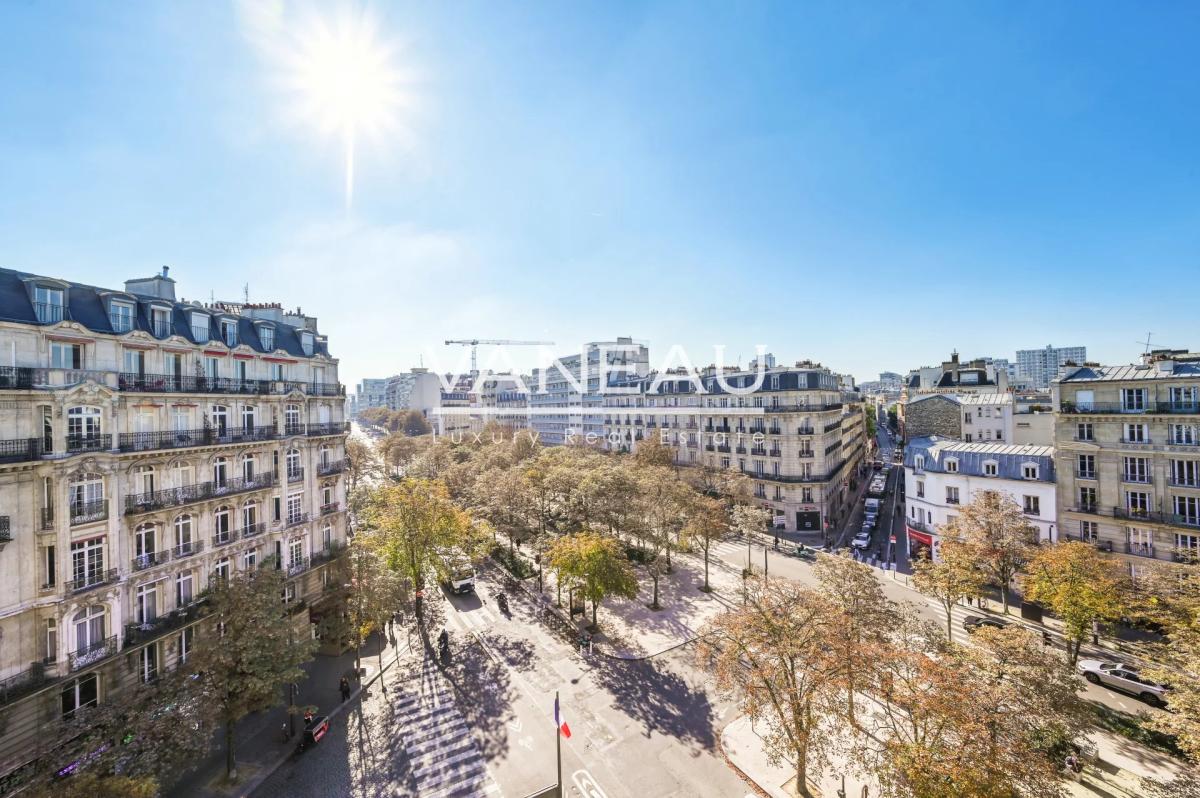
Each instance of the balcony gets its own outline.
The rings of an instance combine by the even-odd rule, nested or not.
[[[720,433],[731,433],[731,428],[727,425],[716,425],[707,430]]]
[[[317,469],[318,475],[323,476],[329,476],[339,474],[344,472],[348,466],[348,460],[343,459],[330,462],[319,463]]]
[[[349,422],[329,422],[317,424],[309,424],[306,433],[309,436],[318,436],[341,435],[349,432]]]
[[[55,517],[54,514],[54,508],[52,507],[43,507],[41,510],[41,530],[48,530],[53,529]]]
[[[767,452],[766,448],[760,447],[752,447],[750,452],[752,456],[757,456],[761,457],[766,456]]]
[[[34,384],[34,369],[25,367],[0,366],[0,389],[31,389]]]
[[[118,572],[116,568],[105,571],[96,571],[65,583],[66,592],[70,594],[79,594],[116,582],[118,577]]]
[[[825,482],[832,478],[833,475],[783,475],[762,473],[748,469],[741,469],[741,473],[756,479],[763,479],[777,482],[790,483],[816,483]]]
[[[778,435],[782,434],[782,430],[777,427],[773,427],[768,430],[768,433],[772,435]]]
[[[266,522],[260,522],[255,524],[243,527],[239,532],[242,539],[247,539],[261,534],[266,531]]]
[[[1097,515],[1107,515],[1100,508],[1098,504],[1088,503],[1081,503],[1069,508],[1071,512],[1084,514]]]
[[[204,548],[203,541],[197,540],[193,540],[178,545],[171,549],[172,559],[177,560],[193,556],[201,552]]]
[[[0,463],[12,463],[27,462],[38,459],[42,453],[41,446],[41,440],[36,438],[18,439],[0,440]]]
[[[139,645],[159,637],[168,632],[181,627],[199,616],[198,610],[199,605],[194,604],[189,607],[161,615],[144,622],[126,624],[124,630],[124,649]]]
[[[35,316],[40,324],[52,324],[60,322],[70,317],[63,305],[51,303],[34,303]]]
[[[215,442],[215,430],[208,428],[200,429],[120,433],[118,437],[118,448],[123,452],[131,452],[190,447],[208,445]]]
[[[287,481],[289,483],[294,483],[302,481],[304,478],[304,471],[303,467],[297,467],[299,468],[288,469],[286,473]]]
[[[1145,521],[1157,523],[1164,523],[1164,514],[1160,512],[1139,508],[1131,508],[1113,507],[1113,517],[1119,519]]]
[[[798,457],[802,459],[810,459],[815,457],[815,452],[812,450],[803,450],[798,453]]]
[[[310,558],[304,557],[292,561],[287,567],[286,572],[288,578],[294,577],[310,569],[311,565]]]
[[[639,418],[640,419],[635,419],[633,423],[635,427],[636,426],[641,426],[643,425],[643,421]]]
[[[169,319],[159,318],[153,318],[150,323],[150,332],[157,338],[165,338],[171,335],[173,331],[173,325]]]
[[[311,556],[311,566],[316,567],[321,564],[336,559],[345,549],[345,545],[334,540],[325,547]]]
[[[773,449],[768,452],[768,456],[775,457],[782,457],[782,451],[779,449]]]
[[[742,455],[747,454],[747,448],[743,446],[736,446],[735,449],[735,453]]]
[[[112,436],[108,434],[97,434],[70,435],[66,436],[66,449],[68,454],[74,454],[92,452],[103,452],[111,450]]]
[[[836,403],[798,404],[784,404],[772,405],[761,408],[766,412],[770,413],[793,412],[819,412],[835,410],[839,410],[843,408],[843,403],[838,402]]]
[[[118,374],[118,390],[133,392],[162,393],[207,393],[261,395],[272,393],[273,383],[267,380],[256,380],[184,375],[148,374],[124,372]]]
[[[960,501],[958,497],[951,497],[947,496],[945,500],[945,504],[950,505],[959,505]]]
[[[705,444],[705,450],[711,452],[715,450],[715,446],[712,444]]]
[[[1153,543],[1134,542],[1126,541],[1125,548],[1125,553],[1130,555],[1142,557],[1155,558],[1155,548]]]
[[[797,428],[796,435],[811,435],[815,434],[815,429],[810,426],[803,426]]]
[[[292,514],[286,517],[284,525],[285,528],[289,528],[304,524],[310,520],[308,512]]]
[[[87,667],[116,654],[117,650],[117,639],[115,635],[100,641],[95,642],[68,655],[68,670],[75,671]]]
[[[1169,484],[1173,487],[1194,488],[1200,488],[1200,479],[1190,478],[1179,479],[1175,477],[1171,477],[1169,480]]]
[[[104,520],[108,517],[108,503],[106,499],[101,499],[95,501],[75,503],[70,504],[70,524],[74,526]]]
[[[312,383],[302,384],[309,395],[316,396],[340,396],[345,394],[345,386],[339,383]]]
[[[29,668],[10,677],[0,680],[0,707],[34,691],[50,680],[45,671],[45,665],[41,662],[33,662]]]
[[[1121,478],[1123,482],[1139,484],[1149,484],[1151,481],[1150,475],[1145,474],[1122,473]]]
[[[718,444],[715,449],[719,452],[727,454],[731,452],[731,447],[728,445]]]
[[[304,426],[297,422],[293,423],[285,423],[283,434],[286,437],[306,434],[305,433]]]
[[[1104,403],[1093,403],[1086,406],[1063,400],[1060,412],[1064,414],[1149,415],[1195,415],[1200,414],[1200,404],[1189,402],[1163,402],[1147,401],[1138,406],[1128,406],[1123,403],[1116,402]]]
[[[206,482],[166,489],[147,493],[125,496],[125,514],[136,514],[174,506],[179,506],[209,499],[262,489],[274,486],[276,481],[273,472],[265,472],[249,478],[240,478],[228,479],[221,483]]]
[[[214,549],[235,542],[239,539],[239,532],[236,530],[226,530],[222,532],[220,531],[214,533],[212,541]]]
[[[193,326],[190,328],[193,341],[197,343],[207,343],[210,339],[210,329],[205,326]]]
[[[1200,528],[1200,516],[1175,514],[1164,514],[1165,522],[1170,525],[1184,527],[1191,529],[1195,529]]]
[[[12,541],[10,516],[5,515],[0,517],[0,545]]]
[[[134,557],[131,562],[131,567],[134,572],[145,570],[155,566],[167,563],[170,558],[170,552],[166,550],[151,552]]]
[[[322,505],[320,509],[320,513],[322,516],[335,513],[339,510],[340,502],[332,502],[327,504]]]
[[[1097,480],[1097,475],[1094,470],[1090,471],[1081,470],[1075,469],[1075,477],[1079,479]]]

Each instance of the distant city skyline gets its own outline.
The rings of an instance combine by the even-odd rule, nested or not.
[[[1150,329],[1156,346],[1196,347],[1195,313],[1180,300],[1200,290],[1198,172],[1200,9],[1177,5],[1146,14],[1114,2],[1079,8],[980,3],[932,8],[696,5],[685,3],[564,7],[553,3],[405,6],[381,1],[358,13],[244,0],[227,4],[9,3],[0,10],[0,97],[6,120],[0,127],[0,266],[107,286],[169,266],[188,299],[240,299],[246,282],[252,301],[280,301],[319,316],[347,384],[415,367],[446,339],[484,337],[555,340],[563,353],[587,341],[629,334],[659,352],[676,343],[697,354],[719,343],[745,364],[762,343],[784,363],[807,358],[862,380],[940,362],[955,348],[965,357],[1003,357],[1050,341],[1086,345],[1093,360],[1131,363]],[[308,73],[328,56],[312,33],[343,30],[382,65],[369,97],[346,98]],[[374,97],[390,105],[387,126],[358,107]],[[348,113],[361,123],[349,141],[333,123]]]

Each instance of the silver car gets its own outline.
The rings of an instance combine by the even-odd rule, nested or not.
[[[1087,659],[1078,662],[1077,669],[1087,681],[1136,696],[1145,703],[1158,707],[1165,706],[1167,686],[1143,678],[1135,668],[1118,663]]]

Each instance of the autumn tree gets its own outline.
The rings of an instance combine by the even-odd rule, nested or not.
[[[710,552],[713,544],[728,536],[730,529],[729,516],[725,505],[722,501],[702,496],[693,496],[688,509],[686,522],[683,529],[683,537],[685,541],[696,544],[703,552],[704,570],[704,583],[701,589],[705,592],[711,592],[709,576]]]
[[[713,672],[720,689],[734,693],[744,714],[765,728],[763,738],[769,758],[776,764],[784,760],[794,763],[798,794],[810,796],[806,776],[822,769],[835,741],[832,724],[842,703],[837,664],[831,657],[829,643],[834,614],[826,597],[818,590],[786,580],[765,580],[765,584],[755,584],[745,604],[705,623],[696,647],[699,664]]]
[[[846,695],[846,718],[853,725],[857,725],[856,696],[870,684],[878,659],[887,655],[887,631],[895,627],[897,613],[896,608],[884,595],[882,586],[871,568],[845,557],[823,556],[817,560],[814,570],[820,586],[836,615],[830,626],[829,648],[833,655],[834,675]]]
[[[1000,588],[1004,612],[1008,614],[1010,585],[1037,550],[1038,530],[1026,517],[1022,509],[1013,499],[996,490],[980,491],[971,502],[963,507],[959,515],[941,528],[942,539],[962,541],[973,555],[977,569]]]
[[[448,578],[450,565],[457,559],[477,560],[486,550],[487,541],[468,515],[450,500],[444,485],[436,481],[420,479],[406,479],[397,483],[380,486],[373,491],[364,511],[365,527],[377,533],[378,549],[388,567],[400,574],[418,597],[416,604],[418,623],[424,623],[420,594],[430,582]]]
[[[227,776],[231,780],[236,779],[235,724],[248,713],[263,710],[275,705],[279,698],[281,686],[306,677],[300,665],[311,658],[315,645],[307,631],[299,632],[293,628],[288,608],[283,599],[286,579],[269,559],[264,567],[239,572],[214,582],[210,594],[211,613],[197,637],[196,653],[188,660],[186,672],[196,676],[218,721],[224,728]]]
[[[652,433],[648,430],[645,439],[638,443],[633,456],[636,463],[640,465],[670,467],[674,465],[674,452],[673,448],[662,443],[658,435]]]
[[[428,434],[433,430],[421,411],[413,409],[407,412],[403,417],[400,428],[404,435],[411,437],[415,437]]]
[[[937,600],[944,610],[946,617],[946,640],[952,639],[953,607],[964,598],[979,596],[986,581],[977,567],[971,551],[962,543],[952,540],[944,540],[940,548],[940,557],[938,561],[923,558],[913,561],[914,583],[918,591]]]
[[[613,596],[633,598],[637,595],[638,587],[635,573],[619,544],[614,540],[591,531],[585,531],[558,539],[548,552],[550,563],[561,578],[576,586],[584,598],[592,602],[592,625],[596,627],[598,606],[606,597]]]
[[[1152,728],[1175,737],[1176,743],[1193,764],[1200,764],[1200,676],[1200,622],[1200,567],[1193,560],[1182,564],[1156,563],[1138,582],[1137,589],[1130,594],[1134,600],[1130,612],[1147,618],[1161,625],[1164,638],[1153,647],[1154,666],[1143,671],[1145,677],[1158,682],[1171,684],[1172,688],[1168,697],[1170,712],[1154,713],[1149,720]],[[1181,678],[1179,674],[1190,674],[1192,678]]]
[[[74,774],[68,779],[56,780],[52,783],[34,785],[30,788],[21,792],[22,798],[158,798],[161,792],[158,782],[149,777],[139,777],[92,771]]]
[[[356,514],[361,510],[369,486],[378,482],[383,476],[382,463],[374,448],[368,443],[356,437],[351,437],[346,440],[345,447],[347,467],[346,476],[347,509]]]
[[[407,586],[401,573],[387,566],[385,541],[379,530],[371,528],[361,531],[351,540],[347,560],[350,583],[350,591],[346,606],[348,622],[347,637],[355,649],[356,670],[361,671],[361,650],[364,643],[373,631],[383,632],[388,620],[406,603]],[[382,645],[379,652],[382,658]]]
[[[1049,608],[1062,622],[1071,664],[1076,662],[1083,642],[1097,624],[1121,617],[1125,604],[1123,599],[1126,581],[1120,563],[1099,553],[1093,546],[1080,542],[1069,542],[1041,548],[1031,561],[1023,580],[1026,598]]]
[[[676,538],[682,526],[682,519],[690,497],[690,490],[677,480],[670,469],[659,466],[648,466],[637,469],[640,504],[644,513],[644,527],[651,551],[646,560],[646,570],[652,581],[653,589],[651,608],[659,609],[659,585],[661,578],[671,570],[671,551],[677,544]]]

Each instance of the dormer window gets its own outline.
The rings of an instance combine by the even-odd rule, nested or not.
[[[165,308],[153,307],[151,310],[151,322],[152,332],[155,337],[164,338],[171,334],[171,312]]]
[[[132,305],[122,302],[113,302],[110,307],[109,317],[111,326],[114,333],[124,333],[133,330],[134,309]]]
[[[1037,464],[1031,463],[1022,464],[1022,474],[1024,479],[1029,480],[1038,480],[1039,469]]]
[[[238,343],[237,330],[237,324],[233,321],[224,320],[221,322],[222,338],[225,344],[231,348],[236,347]]]
[[[994,477],[998,476],[998,463],[995,461],[987,461],[983,463],[983,472],[984,476]]]
[[[269,326],[264,325],[259,327],[259,337],[264,351],[270,352],[275,348],[274,337],[274,328]]]
[[[43,286],[36,286],[34,292],[35,300],[34,305],[36,316],[39,322],[44,324],[61,322],[64,317],[64,293],[61,289]]]
[[[924,455],[919,455],[914,458],[914,466],[915,470],[920,471],[924,469],[925,459]]]
[[[313,337],[311,333],[307,332],[303,332],[300,337],[302,349],[305,355],[311,356],[313,353]]]
[[[197,343],[207,343],[210,338],[210,322],[208,314],[192,312],[190,316],[190,323],[192,338]]]
[[[959,469],[959,464],[957,458],[948,458],[945,462],[945,471],[948,473],[957,473]]]

